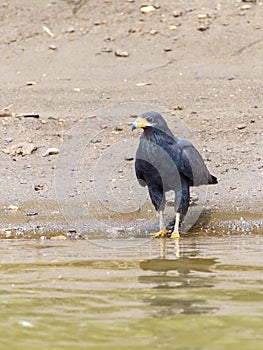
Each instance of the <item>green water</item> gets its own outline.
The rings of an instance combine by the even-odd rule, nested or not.
[[[56,241],[2,240],[0,246],[0,349],[168,349],[193,350],[204,349],[215,350],[224,349],[253,350],[263,349],[263,278],[262,235],[242,235],[238,236],[212,237],[195,236],[182,238],[178,241],[170,240],[137,240],[132,242],[104,241]]]

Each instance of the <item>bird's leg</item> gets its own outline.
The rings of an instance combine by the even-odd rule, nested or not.
[[[165,211],[161,210],[159,216],[159,225],[160,231],[164,231],[166,229],[165,225],[164,216],[164,212]]]
[[[159,232],[153,234],[153,238],[157,238],[162,237],[160,238],[165,238],[170,231],[166,229],[164,218],[164,210],[160,210],[159,217]]]
[[[171,238],[180,238],[179,230],[180,218],[180,213],[177,212],[176,214],[175,221],[174,229],[172,233]]]

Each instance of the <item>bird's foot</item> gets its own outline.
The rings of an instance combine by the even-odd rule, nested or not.
[[[180,236],[179,231],[174,231],[176,232],[173,232],[171,236],[170,237],[170,238],[175,239],[180,238]]]
[[[154,233],[152,234],[152,238],[166,238],[170,233],[171,235],[171,230],[164,229],[156,233]]]

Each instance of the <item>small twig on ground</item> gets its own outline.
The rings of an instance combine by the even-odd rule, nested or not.
[[[7,112],[1,111],[0,113],[0,117],[10,117],[13,115],[9,112]]]
[[[38,119],[40,117],[39,114],[19,114],[15,116],[18,117],[31,118],[35,118]]]
[[[9,117],[22,118],[20,117],[29,118],[36,118],[36,119],[40,118],[39,114],[17,114],[9,112],[6,111],[6,112],[3,111],[2,113],[0,110],[0,117]]]

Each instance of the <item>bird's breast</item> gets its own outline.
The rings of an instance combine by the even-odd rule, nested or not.
[[[152,182],[153,179],[158,179],[159,182],[166,191],[174,189],[180,184],[180,175],[178,170],[174,161],[164,148],[159,144],[152,140],[144,138],[142,138],[135,158],[142,160],[143,168],[144,175],[146,182]]]

